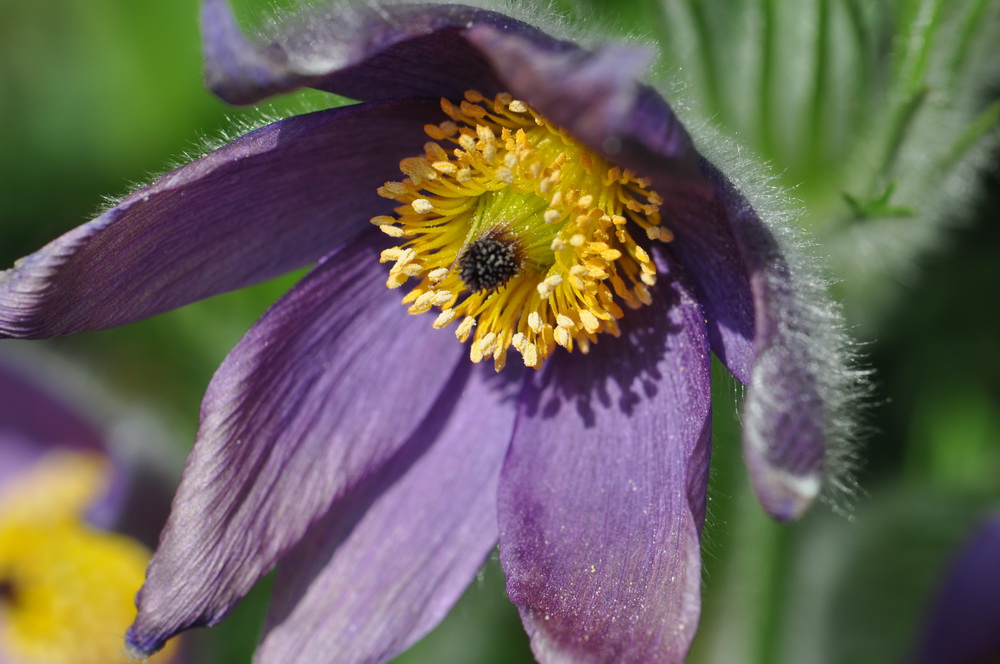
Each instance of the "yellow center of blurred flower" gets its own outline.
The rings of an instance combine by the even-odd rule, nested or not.
[[[48,456],[36,468],[2,487],[0,494],[0,661],[22,664],[110,664],[131,662],[124,652],[124,632],[135,616],[133,597],[142,582],[150,553],[140,544],[122,535],[94,530],[82,521],[87,508],[105,485],[108,469],[105,460],[97,454],[61,453]],[[149,661],[164,663],[172,657],[173,646]]]
[[[504,366],[509,347],[518,350],[527,366],[538,368],[557,345],[586,352],[601,331],[618,335],[617,320],[624,315],[620,304],[635,308],[650,302],[649,286],[654,285],[657,271],[648,253],[634,239],[670,241],[673,235],[659,223],[660,198],[645,179],[611,164],[519,101],[504,93],[491,100],[472,90],[458,107],[443,98],[442,109],[451,120],[424,128],[429,137],[424,156],[404,159],[399,166],[407,177],[401,182],[386,182],[378,194],[401,203],[394,216],[378,216],[371,221],[402,244],[382,252],[381,262],[394,262],[386,286],[397,289],[411,277],[421,280],[403,299],[412,315],[440,309],[433,327],[442,328],[457,320],[456,336],[464,343],[471,337],[470,357],[475,363],[492,356],[497,370]]]

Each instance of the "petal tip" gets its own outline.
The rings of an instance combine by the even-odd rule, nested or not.
[[[263,57],[254,43],[243,33],[227,0],[204,0],[200,15],[206,86],[221,99],[231,104],[250,104],[265,98],[288,77],[278,52],[271,51],[270,57]]]
[[[800,519],[819,495],[822,487],[822,477],[817,474],[796,475],[765,463],[751,463],[751,477],[755,493],[768,514],[779,521],[790,522]]]
[[[125,641],[126,641],[125,650],[126,655],[132,660],[139,661],[145,661],[151,657],[163,647],[165,641],[157,639],[147,638],[140,638],[136,634],[135,624],[127,630]]]

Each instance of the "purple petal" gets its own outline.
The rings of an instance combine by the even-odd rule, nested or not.
[[[1000,610],[1000,517],[995,517],[985,523],[954,560],[935,599],[924,627],[919,651],[913,661],[919,664],[983,664],[1000,661],[1000,631],[997,627]]]
[[[697,155],[686,132],[661,97],[620,72],[643,71],[641,55],[626,48],[606,47],[592,54],[580,51],[548,52],[516,35],[508,35],[485,26],[475,26],[466,35],[484,51],[508,89],[593,148],[603,152],[619,164],[652,178],[653,188],[664,198],[663,217],[677,238],[671,247],[693,279],[707,316],[712,347],[737,378],[750,386],[745,404],[745,453],[756,490],[765,508],[778,519],[793,519],[801,515],[819,492],[828,457],[837,455],[835,439],[849,437],[850,417],[842,418],[853,374],[845,367],[838,323],[830,308],[806,300],[816,294],[792,269],[773,235],[739,192],[715,168]]]
[[[721,173],[707,163],[703,166],[715,184],[718,204],[710,207],[700,219],[687,218],[678,235],[695,236],[680,242],[674,249],[702,287],[702,297],[709,315],[726,316],[737,323],[727,338],[727,364],[736,376],[748,384],[743,413],[744,455],[755,491],[769,514],[784,521],[800,517],[820,491],[837,405],[829,387],[843,368],[829,365],[837,350],[828,329],[834,322],[826,320],[804,300],[803,286],[789,264],[773,234],[746,200]],[[754,310],[753,345],[750,351],[739,341],[744,335],[746,295],[736,278],[734,262],[737,257],[744,263]],[[695,246],[715,234],[721,242],[715,257],[706,256],[707,248]],[[729,281],[729,293],[720,289]],[[702,231],[690,230],[700,224]]]
[[[93,451],[103,453],[105,449],[102,437],[91,425],[65,403],[43,388],[35,381],[29,379],[24,373],[4,364],[0,364],[0,484],[39,461],[44,455],[59,449],[67,449],[73,451]]]
[[[592,148],[606,155],[616,163],[645,175],[657,173],[699,185],[698,159],[689,135],[660,96],[636,78],[648,71],[653,54],[646,49],[616,45],[606,46],[592,53],[581,49],[554,49],[551,44],[527,39],[518,34],[498,30],[486,25],[476,25],[466,33],[467,38],[480,48],[500,77],[502,89],[527,102],[543,115]]]
[[[674,244],[683,264],[695,272],[696,288],[705,306],[713,349],[741,381],[748,382],[752,353],[754,309],[744,260],[716,200],[715,188],[703,172],[689,135],[663,99],[648,86],[640,85],[634,75],[648,69],[649,54],[637,49],[611,45],[591,54],[581,50],[549,53],[516,35],[508,35],[486,27],[474,27],[467,36],[484,50],[510,91],[527,100],[550,119],[615,162],[654,179],[654,189],[664,197],[663,222],[678,234]],[[623,70],[634,76],[621,76]]]
[[[128,639],[140,651],[156,650],[168,637],[190,626],[216,623],[303,535],[306,529],[334,503],[393,457],[434,406],[465,350],[452,337],[433,329],[426,320],[408,316],[398,301],[401,294],[384,288],[385,271],[373,246],[385,239],[374,231],[325,259],[259,320],[229,355],[208,388],[203,405],[201,427],[175,499],[174,508],[138,599],[139,614]]]
[[[509,444],[515,411],[508,378],[476,366],[471,373],[460,371],[413,437],[369,483],[338,504],[312,528],[297,550],[281,561],[265,637],[255,657],[258,664],[309,664],[330,661],[332,652],[338,664],[382,663],[408,648],[442,619],[467,586],[496,542],[496,491],[500,467]]]
[[[587,356],[560,354],[553,356],[526,389],[511,451],[502,473],[499,500],[500,548],[510,598],[519,608],[537,658],[544,664],[682,662],[694,635],[700,608],[700,530],[704,515],[710,435],[709,358],[703,314],[675,265],[664,259],[653,305],[627,314],[621,339],[601,339]]]
[[[61,451],[98,453],[112,464],[106,485],[87,511],[87,522],[101,529],[134,525],[122,522],[130,510],[129,491],[134,485],[136,469],[109,455],[103,436],[69,401],[35,376],[29,377],[29,364],[18,362],[11,366],[0,364],[0,485],[39,462],[47,455]]]
[[[489,96],[506,91],[527,102],[581,140],[625,166],[646,174],[654,170],[700,181],[697,158],[688,135],[661,97],[637,78],[648,71],[652,56],[650,49],[611,45],[591,53],[572,43],[553,38],[530,25],[503,14],[459,5],[386,5],[374,8],[345,4],[326,15],[308,15],[289,22],[272,42],[254,43],[241,33],[225,0],[205,0],[202,15],[208,85],[225,100],[235,103],[249,103],[306,85],[362,100],[402,96],[461,97],[466,90],[475,89]]]
[[[399,159],[418,153],[426,139],[421,125],[439,120],[440,108],[433,102],[411,100],[349,107],[294,117],[263,127],[135,192],[100,217],[64,235],[0,275],[0,336],[44,337],[115,326],[160,313],[209,296],[259,282],[312,262],[367,227],[369,217],[389,211],[391,204],[376,194],[377,187],[397,174]]]
[[[500,92],[502,88],[487,61],[461,34],[472,25],[490,25],[521,35],[552,50],[576,49],[575,45],[553,39],[532,26],[497,12],[456,5],[439,4],[366,6],[346,3],[331,8],[328,14],[309,14],[288,22],[280,36],[269,42],[254,43],[241,33],[226,0],[205,0],[201,9],[207,85],[229,103],[248,104],[279,93],[308,86],[363,100],[397,97],[460,97],[464,91],[473,87],[488,95]]]
[[[663,215],[666,225],[678,234],[672,246],[693,273],[699,297],[706,309],[712,348],[742,382],[749,382],[753,354],[754,308],[744,258],[734,239],[710,178],[704,172],[690,137],[665,101],[648,86],[640,85],[634,75],[648,70],[649,54],[642,50],[610,45],[594,53],[584,51],[548,52],[516,35],[508,35],[486,27],[474,27],[467,37],[483,49],[510,91],[527,100],[550,119],[615,162],[654,179],[654,189],[664,197]],[[633,77],[620,75],[622,71],[633,73]]]
[[[704,192],[674,183],[671,179],[654,174],[654,187],[664,198],[663,212],[664,222],[676,235],[668,250],[676,256],[689,272],[699,299],[705,311],[711,348],[733,375],[744,384],[749,384],[754,357],[754,329],[755,305],[744,258],[734,238],[724,211],[712,192]]]

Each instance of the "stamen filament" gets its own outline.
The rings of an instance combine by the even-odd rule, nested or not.
[[[617,336],[624,309],[649,304],[657,272],[651,254],[631,235],[637,227],[639,241],[671,241],[672,233],[660,224],[661,197],[649,188],[649,182],[628,170],[614,166],[507,93],[490,100],[470,90],[458,104],[443,99],[440,106],[450,120],[424,128],[431,141],[424,145],[424,155],[403,159],[400,168],[407,177],[399,182],[386,182],[377,193],[400,203],[393,216],[376,216],[371,222],[403,243],[381,253],[381,262],[393,262],[386,285],[395,289],[414,277],[421,281],[402,299],[413,315],[440,308],[432,326],[442,328],[457,320],[456,337],[463,342],[471,338],[470,357],[475,363],[491,356],[498,371],[505,365],[508,349],[514,347],[527,366],[538,368],[557,346],[585,353],[603,331]]]

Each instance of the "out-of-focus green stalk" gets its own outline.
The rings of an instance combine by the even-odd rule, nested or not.
[[[894,99],[887,135],[888,139],[881,162],[881,180],[873,184],[873,192],[883,189],[894,177],[900,149],[920,108],[926,100],[928,92],[926,77],[935,34],[940,22],[941,14],[944,4],[943,0],[921,0],[913,13],[913,17],[896,53],[897,57],[894,69],[895,74],[891,94]]]
[[[705,109],[709,114],[714,115],[718,114],[724,110],[721,101],[722,95],[715,52],[715,42],[706,12],[706,4],[700,0],[689,0],[688,4],[697,34],[697,39],[705,84]]]
[[[952,87],[954,87],[968,63],[970,50],[980,29],[983,25],[983,20],[991,0],[975,0],[970,5],[962,24],[960,35],[950,62],[949,69]]]
[[[823,141],[825,135],[824,126],[827,122],[830,87],[830,59],[832,46],[831,20],[830,16],[831,10],[829,0],[818,0],[818,25],[815,43],[815,70],[809,115],[807,159],[813,170],[816,165],[822,163],[826,146]]]
[[[943,160],[941,165],[943,170],[947,170],[953,166],[961,159],[991,131],[1000,128],[1000,99],[992,104],[972,121],[961,133]]]
[[[775,89],[775,75],[777,51],[778,29],[776,0],[761,0],[761,16],[763,24],[763,38],[761,44],[761,59],[758,120],[760,136],[758,145],[765,155],[773,155],[775,150],[774,135],[774,112],[780,91]]]

